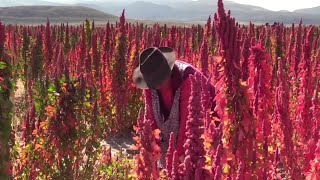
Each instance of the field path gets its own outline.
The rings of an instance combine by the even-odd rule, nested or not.
[[[16,90],[15,90],[11,99],[13,103],[13,115],[12,126],[15,131],[17,127],[21,122],[27,109],[25,99],[25,87],[23,81],[20,79],[18,79],[16,83]]]
[[[134,136],[134,134],[132,133],[124,133],[113,137],[111,137],[106,140],[106,144],[111,147],[112,154],[116,154],[120,152],[124,153],[126,155],[131,156],[133,153],[132,149],[131,151],[131,146],[135,144],[134,140],[132,139]]]

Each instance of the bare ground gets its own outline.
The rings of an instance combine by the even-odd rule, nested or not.
[[[112,154],[117,154],[121,152],[122,153],[130,157],[134,154],[134,151],[132,149],[132,145],[136,144],[135,143],[133,139],[134,134],[132,133],[126,133],[124,134],[120,134],[116,136],[108,138],[106,141],[106,144],[111,147]]]
[[[21,122],[24,117],[24,113],[25,114],[27,109],[26,105],[25,96],[25,87],[23,81],[20,79],[17,80],[16,89],[11,99],[14,105],[13,106],[13,115],[12,126],[15,131],[17,127]]]

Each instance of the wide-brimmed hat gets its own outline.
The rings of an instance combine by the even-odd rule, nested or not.
[[[172,48],[168,47],[150,47],[145,49],[140,53],[139,60],[139,65],[133,72],[133,82],[137,85],[135,86],[141,89],[148,89],[157,87],[159,85],[169,77],[173,68],[176,60],[176,56],[175,52]]]

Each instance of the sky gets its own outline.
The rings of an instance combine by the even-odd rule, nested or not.
[[[316,6],[320,6],[320,0],[231,0],[238,3],[245,4],[253,5],[276,11],[280,10],[284,10],[293,11],[297,9],[308,8],[314,7]],[[109,0],[46,0],[48,1],[66,3],[82,2],[84,1],[88,2],[93,1],[111,1]],[[136,1],[134,0],[127,0],[128,2],[131,1]],[[147,1],[154,1],[156,0],[144,0]],[[113,2],[116,1],[120,1],[118,0],[114,0]],[[123,3],[126,0],[122,0]],[[178,1],[176,0],[171,0],[174,1]],[[194,0],[192,1],[196,1],[198,0]]]

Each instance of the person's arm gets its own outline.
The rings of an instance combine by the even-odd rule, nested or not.
[[[180,160],[182,160],[184,156],[185,151],[183,147],[184,144],[186,139],[186,121],[187,123],[189,113],[188,112],[189,100],[191,93],[191,84],[190,75],[183,83],[181,86],[180,105],[180,126],[177,141],[176,147],[177,151],[177,154]]]

